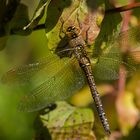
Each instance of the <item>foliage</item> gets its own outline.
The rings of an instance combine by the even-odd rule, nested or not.
[[[64,102],[60,102],[56,103],[57,108],[48,113],[47,112],[48,109],[46,109],[43,115],[40,115],[41,120],[45,130],[47,128],[52,136],[52,139],[69,139],[67,138],[74,139],[78,139],[78,138],[82,140],[91,139],[95,139],[95,137],[92,130],[93,124],[94,119],[93,114],[91,110],[87,108],[78,108],[71,106],[68,104]],[[60,118],[62,119],[57,119]],[[38,129],[37,130],[38,132]]]
[[[0,98],[0,109],[1,113],[0,118],[0,139],[36,139],[36,140],[52,138],[53,139],[70,139],[75,140],[79,138],[82,140],[99,139],[117,139],[131,139],[136,140],[140,138],[138,131],[139,131],[139,112],[140,106],[139,102],[140,96],[139,84],[140,52],[139,48],[140,42],[140,32],[138,24],[139,22],[139,11],[135,10],[128,21],[133,28],[123,33],[119,34],[122,24],[126,19],[122,18],[120,13],[111,14],[104,11],[113,7],[108,1],[96,0],[93,3],[93,0],[40,0],[36,9],[30,21],[29,20],[29,10],[32,6],[32,3],[28,6],[19,0],[2,0],[0,3],[0,48],[1,52],[0,68],[1,66],[0,75],[1,77],[6,70],[15,65],[27,64],[35,61],[39,57],[46,56],[43,60],[44,64],[38,65],[42,60],[37,61],[34,66],[30,64],[30,71],[28,71],[28,65],[17,67],[2,77],[2,82],[17,83],[21,83],[24,85],[10,87],[1,84]],[[85,83],[81,73],[83,73],[77,68],[78,63],[73,60],[65,71],[59,71],[72,59],[68,58],[60,58],[55,55],[69,45],[65,34],[66,28],[71,25],[74,25],[80,27],[81,33],[88,46],[87,50],[92,52],[90,58],[95,62],[95,56],[98,58],[93,70],[97,85],[98,90],[101,94],[103,103],[111,128],[112,133],[108,138],[105,134],[95,110],[95,109],[89,89]],[[20,102],[20,110],[27,111],[33,111],[42,109],[52,103],[56,102],[56,107],[51,110],[47,107],[42,114],[40,111],[38,115],[38,120],[34,120],[37,126],[33,135],[33,121],[36,114],[19,113],[15,106],[18,104],[19,96],[26,93],[40,85],[44,81],[50,85],[56,80],[56,87],[48,88],[40,86],[47,91],[40,95],[38,100],[35,99],[36,92],[34,91],[33,96],[27,94]],[[44,99],[41,103],[46,105],[44,106],[38,105],[37,102],[40,102],[40,99]],[[67,99],[68,102],[74,105],[74,106],[60,100]],[[34,32],[42,28],[45,30],[45,34],[41,31]],[[132,77],[125,77],[125,73],[130,76],[135,75]],[[69,54],[64,52],[64,56],[69,56]],[[124,46],[121,51],[118,47]],[[116,79],[119,78],[117,82],[113,80]],[[51,54],[50,50],[55,54]],[[101,68],[101,72],[97,70]],[[37,69],[32,69],[33,66]],[[43,22],[40,27],[39,24]],[[25,37],[16,36],[21,35]],[[123,64],[121,60],[125,61]],[[72,97],[71,97],[74,93],[76,94]],[[83,89],[81,88],[85,85]]]

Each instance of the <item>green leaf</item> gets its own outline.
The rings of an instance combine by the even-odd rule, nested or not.
[[[70,115],[74,112],[76,108],[72,106],[71,106],[65,102],[59,102],[55,105],[57,105],[57,108],[53,111],[51,111],[51,112],[44,115],[40,115],[40,117],[43,122],[46,127],[47,125],[47,128],[56,127],[63,127],[65,123],[65,122]]]
[[[44,115],[41,115],[40,117],[42,121],[44,126],[46,126],[51,134],[53,140],[57,139],[57,140],[61,139],[66,140],[69,138],[73,140],[75,140],[79,138],[81,140],[94,140],[95,138],[95,137],[92,130],[94,120],[93,113],[90,109],[86,108],[78,108],[71,106],[65,102],[57,102],[57,108],[49,113]]]
[[[28,16],[27,6],[23,5],[25,4],[20,4],[15,2],[14,5],[10,0],[8,4],[7,3],[7,6],[5,2],[6,7],[5,8],[1,15],[0,24],[1,25],[0,28],[0,37],[1,35],[0,42],[1,40],[0,46],[0,50],[4,49],[4,48],[6,44],[10,34],[13,34],[26,35],[30,33],[30,30],[23,31],[22,27],[23,28],[29,21]],[[4,8],[4,4],[3,2],[3,6]]]
[[[19,6],[18,6],[16,11],[11,21],[9,22],[10,34],[16,34],[23,35],[27,35],[31,33],[31,30],[27,29],[29,30],[24,31],[23,28],[29,21],[28,13],[28,9],[27,6],[26,6],[23,4],[19,4]]]
[[[43,16],[44,14],[45,8],[47,8],[49,4],[51,1],[52,0],[40,0],[40,2],[31,20],[23,29],[26,30],[27,28],[32,29],[37,26],[38,23]]]
[[[72,0],[73,1],[67,0],[65,1],[61,0],[57,0],[57,2],[54,0],[52,0],[52,1],[48,8],[46,22],[46,34],[48,41],[48,45],[49,49],[53,49],[55,50],[59,44],[65,40],[61,39],[65,36],[65,32],[68,26],[76,26],[80,28],[81,29],[81,33],[83,37],[86,41],[86,38],[89,45],[93,43],[94,40],[97,36],[100,30],[99,23],[100,20],[100,24],[103,18],[104,4],[97,1],[94,1],[94,4],[90,4],[92,3],[92,0],[86,1],[81,1],[83,0],[78,1]],[[63,42],[62,45],[64,45]]]
[[[137,123],[139,119],[139,112],[134,103],[134,97],[133,93],[127,91],[124,93],[119,94],[119,96],[117,102],[116,102],[118,114],[119,118],[118,119],[121,131],[123,134],[124,135],[128,135],[130,131],[134,128]]]
[[[6,27],[8,22],[11,21],[11,20],[13,17],[20,2],[20,0],[13,0],[5,1],[7,0],[2,0],[0,6],[0,36],[5,36],[3,35],[7,34],[7,27]]]
[[[104,47],[104,46],[109,47],[110,43],[110,40],[114,34],[118,34],[116,33],[120,32],[120,27],[122,19],[120,13],[105,13],[105,15],[102,23],[101,26],[100,32],[94,44],[95,52],[98,53],[101,51],[102,47]],[[105,2],[105,9],[109,9],[113,8],[110,4],[108,0],[106,1]],[[103,44],[104,42],[105,44],[106,45],[102,46]],[[109,45],[108,43],[109,41]]]
[[[0,3],[0,43],[1,41],[0,46],[0,50],[4,49],[5,46],[8,38],[8,36],[10,33],[9,23],[13,17],[19,4],[20,0],[13,0],[5,1],[7,0],[2,0]]]

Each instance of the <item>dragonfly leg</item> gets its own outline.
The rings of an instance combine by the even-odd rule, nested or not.
[[[82,28],[82,23],[79,18],[79,13],[77,11],[77,17],[76,15],[77,21],[78,23],[81,30],[82,30],[83,26]]]
[[[79,18],[79,13],[77,11],[77,21],[79,25],[80,30],[81,28],[80,34],[83,30],[83,25]],[[89,26],[88,29],[86,31],[86,37],[85,41],[88,45],[88,32],[90,28]]]
[[[89,39],[88,34],[88,32],[90,28],[89,26],[88,29],[86,31],[86,39],[85,40],[86,44],[90,44],[88,42],[88,37]]]

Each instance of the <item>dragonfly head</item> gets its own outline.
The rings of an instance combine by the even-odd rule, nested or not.
[[[73,39],[79,36],[80,32],[80,29],[75,27],[76,26],[69,26],[66,31],[66,35],[67,35],[69,39]]]

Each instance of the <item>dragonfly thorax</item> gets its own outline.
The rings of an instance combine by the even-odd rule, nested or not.
[[[75,27],[76,26],[69,26],[66,31],[66,35],[67,35],[69,39],[73,39],[78,37],[80,34],[80,29]]]

